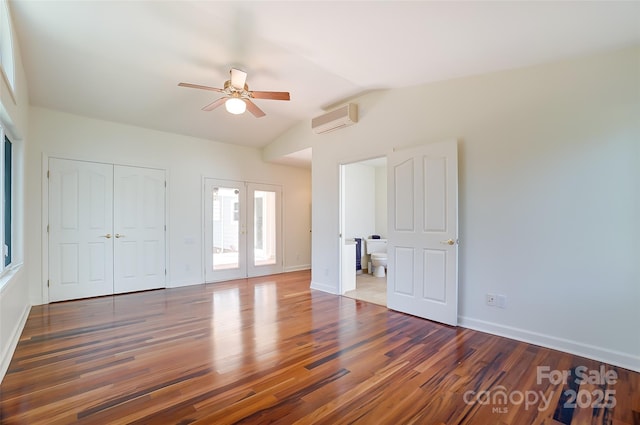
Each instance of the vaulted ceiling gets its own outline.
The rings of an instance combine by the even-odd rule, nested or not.
[[[331,106],[368,91],[388,89],[537,64],[640,43],[640,2],[524,2],[513,2],[271,1],[248,2],[186,1],[13,1],[10,6],[26,71],[31,104],[96,118],[229,143],[258,147],[264,146],[299,121],[308,121]],[[232,66],[247,71],[249,89],[291,92],[291,101],[255,100],[267,115],[258,119],[247,113],[234,117],[222,107],[206,113],[201,108],[219,97],[218,93],[178,87],[180,81],[222,88]]]

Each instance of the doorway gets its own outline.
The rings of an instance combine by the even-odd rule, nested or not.
[[[355,272],[355,279],[354,284],[347,284],[343,281],[343,295],[364,301],[386,306],[387,289],[386,284],[386,274],[382,277],[376,277],[373,273],[370,257],[367,253],[367,240],[374,235],[386,240],[387,232],[387,161],[386,157],[372,159],[341,165],[341,233],[343,237],[343,243],[350,244],[356,238],[360,238],[360,268],[355,270],[348,270],[354,267],[343,263],[345,280],[352,279]],[[353,249],[346,246],[342,249]]]
[[[458,286],[458,156],[456,139],[443,142],[393,150],[387,157],[386,184],[387,226],[381,236],[388,234],[386,247],[387,261],[386,274],[386,306],[391,309],[455,326],[457,322]],[[341,277],[339,288],[341,295],[357,288],[357,278],[352,273],[354,261],[350,261],[351,244],[355,229],[363,222],[370,223],[375,207],[371,206],[370,198],[362,197],[362,193],[370,193],[370,189],[352,190],[350,172],[366,166],[361,163],[340,165],[340,257]],[[350,215],[356,210],[355,221]],[[367,234],[366,228],[358,231]],[[349,207],[355,203],[357,208]]]
[[[247,182],[204,178],[205,282],[214,282],[279,273],[283,270],[281,234],[281,205],[282,191],[280,186]]]

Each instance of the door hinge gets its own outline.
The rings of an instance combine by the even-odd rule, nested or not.
[[[47,233],[49,233],[49,225],[48,223],[46,230]]]
[[[50,173],[49,169],[48,171],[47,169],[47,174],[46,175],[47,179],[49,179]]]
[[[164,273],[165,271],[165,277],[167,275],[167,271],[165,267]]]
[[[167,229],[166,224],[165,223],[164,228],[165,233]]]
[[[47,287],[50,287],[50,280],[47,280]]]
[[[167,182],[165,179],[164,184],[165,189],[167,186]]]

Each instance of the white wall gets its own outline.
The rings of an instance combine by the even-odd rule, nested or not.
[[[385,239],[388,235],[387,226],[388,226],[387,219],[388,210],[387,209],[387,170],[386,166],[377,166],[375,169],[375,234],[381,235]]]
[[[375,171],[374,167],[358,164],[346,164],[345,169],[345,235],[347,239],[359,237],[365,239],[375,232]]]
[[[462,325],[552,347],[640,370],[640,245],[640,49],[636,47],[558,63],[371,94],[359,98],[360,121],[357,125],[318,137],[308,134],[305,142],[313,147],[313,197],[312,288],[338,293],[338,213],[338,181],[337,164],[358,160],[364,151],[368,157],[387,154],[394,146],[406,146],[459,138],[459,320]],[[507,308],[500,309],[484,304],[488,291],[507,295]],[[286,147],[292,137],[299,138],[303,131],[299,127],[283,135],[277,145]]]
[[[24,213],[25,209],[24,188],[24,157],[30,146],[28,142],[28,89],[20,53],[18,49],[18,42],[14,30],[13,37],[15,68],[15,90],[13,94],[4,79],[0,76],[0,122],[12,140],[13,146],[13,166],[14,178],[13,207],[13,269],[5,271],[4,275],[0,278],[0,382],[4,376],[30,309],[28,293],[28,262],[24,261]]]
[[[32,148],[28,157],[28,195],[31,206],[27,216],[28,229],[27,238],[28,244],[27,257],[30,261],[31,302],[39,305],[47,300],[40,258],[43,237],[42,207],[43,174],[42,167],[43,154],[79,159],[166,168],[168,177],[168,287],[203,283],[202,176],[224,179],[276,184],[283,186],[284,271],[310,268],[310,170],[264,163],[260,150],[218,143],[211,141],[93,119],[35,107],[30,110],[29,129]]]

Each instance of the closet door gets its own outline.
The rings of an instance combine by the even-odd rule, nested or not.
[[[164,288],[166,275],[165,260],[165,170],[115,165],[114,170],[114,239],[114,293],[122,293],[160,288]]]
[[[50,302],[106,295],[113,293],[113,210],[113,165],[51,158],[49,162],[49,298]]]
[[[163,170],[51,158],[49,162],[49,240],[48,244],[49,266],[49,302],[107,295],[165,287],[165,174]]]

